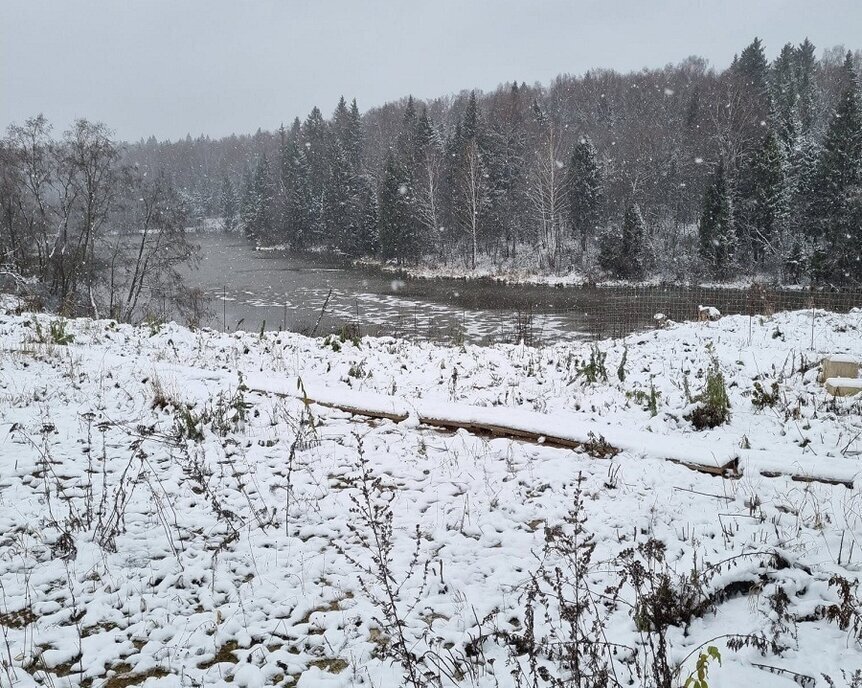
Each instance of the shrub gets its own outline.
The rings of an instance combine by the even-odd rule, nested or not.
[[[752,396],[752,404],[758,410],[762,410],[767,407],[774,407],[780,400],[778,381],[771,384],[770,391],[765,390],[763,386],[759,381],[755,381]]]
[[[608,382],[608,375],[605,363],[607,354],[601,351],[597,344],[591,347],[590,359],[582,364],[576,364],[576,377],[583,377],[586,382],[590,384],[594,383],[600,380]]]
[[[702,391],[695,399],[697,406],[685,418],[691,421],[697,430],[716,427],[730,421],[730,403],[725,381],[717,359],[714,355],[707,374],[705,386]]]
[[[37,343],[47,344],[49,343],[57,345],[66,346],[74,341],[74,336],[70,333],[66,332],[66,323],[64,319],[60,318],[50,322],[47,334],[42,328],[38,320],[34,320],[34,326]]]

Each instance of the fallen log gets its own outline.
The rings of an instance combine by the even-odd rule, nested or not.
[[[302,399],[306,404],[313,404],[372,419],[388,419],[400,424],[412,417],[420,425],[447,430],[464,429],[468,432],[578,450],[596,458],[610,458],[624,451],[677,464],[694,471],[725,478],[737,478],[747,471],[767,477],[785,476],[795,481],[842,485],[852,489],[857,471],[851,466],[813,462],[804,463],[798,458],[781,466],[766,452],[740,448],[734,444],[703,440],[688,436],[668,436],[598,423],[568,414],[543,414],[522,409],[471,406],[462,404],[417,400],[410,402],[381,394],[303,384],[298,380],[280,380],[254,375],[245,382],[251,390]]]

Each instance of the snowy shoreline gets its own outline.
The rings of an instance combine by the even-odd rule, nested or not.
[[[818,379],[818,362],[826,354],[862,359],[862,311],[818,314],[812,345],[810,312],[682,324],[594,344],[447,346],[387,338],[309,338],[297,334],[195,331],[173,324],[134,327],[84,319],[62,321],[44,314],[0,314],[0,623],[11,658],[15,688],[44,684],[79,686],[131,679],[152,688],[193,685],[234,687],[398,685],[405,669],[386,652],[386,614],[361,512],[363,475],[369,476],[372,498],[392,518],[390,568],[399,585],[395,606],[417,656],[445,643],[477,687],[513,686],[512,662],[530,668],[518,640],[529,622],[527,592],[540,563],[562,555],[546,547],[572,529],[574,512],[594,547],[583,584],[595,592],[620,584],[619,603],[602,612],[606,637],[624,647],[612,662],[619,676],[634,680],[649,633],[631,615],[639,594],[625,578],[635,556],[664,573],[692,610],[687,622],[667,627],[668,659],[687,678],[702,643],[719,646],[723,664],[711,666],[710,685],[790,686],[787,676],[758,668],[771,665],[821,682],[826,673],[843,686],[841,671],[862,668],[860,640],[827,616],[829,606],[842,604],[835,576],[851,585],[847,614],[862,619],[862,604],[853,588],[862,573],[862,512],[859,508],[862,446],[862,398],[830,399]],[[613,457],[535,443],[420,426],[410,405],[422,413],[478,414],[534,426],[542,418],[570,433],[593,432],[624,449]],[[697,432],[686,418],[715,360],[726,382],[732,412],[729,424]],[[712,476],[661,459],[667,453],[689,457],[694,446],[707,453],[742,455],[741,477]],[[324,389],[336,400],[403,409],[406,421],[371,420],[303,401]],[[798,480],[776,468],[813,477],[841,473],[854,487]],[[534,636],[551,640],[556,632],[537,606]],[[769,639],[765,647],[729,645],[725,634],[753,637]],[[702,571],[698,589],[685,591],[692,570]],[[602,370],[584,372],[599,351]],[[537,660],[556,672],[554,661],[542,654]]]
[[[594,279],[581,272],[574,272],[564,275],[554,275],[537,273],[525,270],[506,270],[500,271],[490,268],[472,270],[465,268],[444,265],[440,267],[391,265],[378,260],[361,259],[353,262],[356,266],[372,267],[382,271],[415,279],[443,279],[467,281],[482,280],[513,286],[579,287],[600,288],[646,288],[655,287],[678,288],[694,288],[741,291],[761,286],[786,291],[802,291],[810,288],[801,284],[781,284],[765,276],[740,279],[728,282],[692,281],[668,281],[660,279],[644,280]]]

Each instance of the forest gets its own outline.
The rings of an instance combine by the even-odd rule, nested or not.
[[[411,266],[470,272],[520,270],[542,275],[581,275],[586,281],[715,282],[753,281],[840,286],[862,283],[862,52],[835,48],[818,53],[811,41],[785,45],[771,62],[761,41],[756,38],[722,71],[693,56],[676,65],[625,74],[599,68],[578,76],[562,74],[546,86],[512,81],[487,94],[474,90],[423,102],[410,96],[361,113],[356,100],[341,98],[329,120],[318,107],[278,129],[216,139],[203,136],[176,141],[117,142],[106,125],[80,120],[58,138],[42,115],[10,127],[0,143],[0,259],[5,280],[37,280],[48,298],[68,309],[132,319],[161,299],[195,300],[182,286],[179,267],[195,257],[185,228],[206,225],[242,232],[257,244]]]
[[[695,57],[673,66],[627,74],[598,69],[579,76],[561,75],[546,87],[512,81],[487,94],[470,91],[424,103],[411,97],[362,113],[342,97],[329,121],[318,108],[274,132],[212,141],[204,137],[171,143],[141,142],[129,153],[140,164],[169,166],[198,216],[218,216],[263,244],[284,244],[296,250],[339,251],[351,257],[373,256],[400,264],[527,267],[548,275],[574,271],[633,280],[729,279],[761,276],[778,282],[858,283],[862,278],[862,195],[862,120],[859,89],[861,56],[835,47],[818,58],[811,41],[785,45],[770,63],[761,40],[755,39],[721,72]]]

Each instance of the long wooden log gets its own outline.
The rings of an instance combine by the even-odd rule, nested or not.
[[[560,419],[526,411],[527,421],[507,415],[506,409],[452,405],[418,402],[413,406],[404,401],[383,395],[325,388],[318,390],[309,390],[300,384],[293,387],[277,381],[261,380],[248,382],[250,390],[301,399],[306,403],[342,411],[355,416],[404,422],[413,414],[421,425],[446,430],[464,429],[472,433],[513,439],[537,444],[578,450],[596,458],[610,458],[625,450],[640,451],[637,447],[655,445],[656,436],[638,438],[636,432],[626,432],[615,439],[612,432],[611,442],[605,439],[600,428],[594,432],[575,431],[555,425]],[[751,465],[741,463],[740,455],[754,456],[756,452],[740,450],[711,451],[698,460],[685,449],[666,442],[647,453],[657,458],[681,465],[691,470],[719,477],[739,478],[745,466],[765,477],[788,477],[795,481],[842,485],[852,489],[855,480],[842,476],[812,475],[791,467],[777,469],[758,465],[759,459]]]

